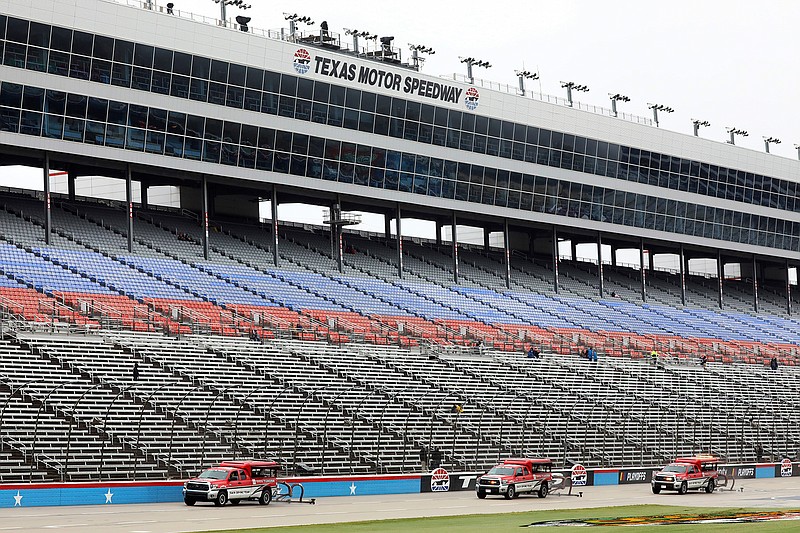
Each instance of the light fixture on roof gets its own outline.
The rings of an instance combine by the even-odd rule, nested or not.
[[[344,28],[347,35],[351,35],[353,39],[353,50],[356,54],[360,54],[359,43],[359,38],[376,41],[378,37],[376,34],[372,34],[368,31],[360,31],[356,29],[352,29]]]
[[[745,130],[740,129],[735,127],[727,127],[726,129],[730,136],[729,144],[734,145],[735,143],[734,141],[735,135],[740,135],[738,136],[746,137],[750,134]]]
[[[252,6],[245,3],[244,0],[212,0],[216,3],[220,4],[221,15],[220,17],[222,26],[227,26],[227,22],[226,7],[229,6],[236,7],[243,10],[250,9]]]
[[[297,14],[284,13],[285,20],[289,21],[289,33],[292,38],[295,36],[297,29],[296,27],[298,23],[302,24],[311,25],[315,23],[310,17]]]
[[[694,136],[699,136],[699,129],[702,125],[702,127],[707,127],[711,125],[709,121],[705,120],[692,119],[692,121],[694,129]]]
[[[409,47],[412,52],[412,63],[415,69],[419,70],[420,67],[426,58],[418,56],[420,54],[427,54],[431,55],[435,54],[435,50],[430,47],[423,45],[414,45],[409,43]]]
[[[533,72],[526,70],[515,70],[515,73],[518,78],[520,95],[524,97],[525,93],[524,80],[526,79],[535,80],[539,79],[539,75],[537,72]]]
[[[770,147],[769,149],[770,144],[780,144],[781,140],[777,138],[773,137],[769,136],[771,137],[764,137],[765,147],[765,149],[766,153],[770,153]]]
[[[794,147],[797,150],[798,154],[798,160],[800,160],[800,144],[795,144]]]
[[[658,111],[662,111],[668,113],[673,113],[674,109],[668,106],[660,104],[654,104],[648,103],[648,108],[653,110],[653,114],[654,120],[656,127],[659,127]]]
[[[626,96],[619,93],[614,93],[616,94],[609,93],[609,97],[611,101],[613,114],[616,118],[618,116],[617,107],[617,102],[619,101],[626,102],[630,102],[630,97]]]
[[[573,82],[565,82],[561,81],[561,87],[567,89],[567,96],[568,106],[573,107],[572,91],[584,92],[588,92],[589,90],[588,86],[581,84],[577,84]]]
[[[471,57],[463,57],[459,56],[460,62],[467,65],[467,80],[469,84],[474,84],[474,78],[472,73],[472,69],[473,65],[478,67],[485,68],[491,68],[491,64],[489,62],[481,60]]]

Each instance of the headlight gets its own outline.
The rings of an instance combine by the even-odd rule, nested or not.
[[[667,476],[666,481],[672,482],[674,481],[674,477],[668,477]]]

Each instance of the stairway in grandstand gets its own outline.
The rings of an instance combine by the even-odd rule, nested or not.
[[[642,304],[637,270],[608,266],[604,282],[612,298],[600,298],[593,264],[569,262],[559,264],[561,291],[554,292],[550,267],[518,254],[513,255],[509,288],[501,255],[465,246],[459,250],[459,282],[455,285],[449,247],[420,240],[406,242],[402,274],[398,272],[393,245],[373,234],[349,233],[341,272],[331,255],[329,236],[319,227],[281,226],[278,266],[274,265],[271,229],[238,221],[214,224],[207,261],[203,257],[201,228],[189,212],[150,209],[136,216],[132,252],[127,251],[127,212],[104,202],[54,201],[52,243],[45,245],[40,201],[23,195],[4,194],[0,206],[0,481],[160,478],[189,475],[212,462],[231,457],[274,457],[291,469],[333,474],[419,471],[420,448],[441,450],[448,468],[485,468],[504,455],[540,455],[595,466],[657,464],[682,453],[713,452],[735,461],[754,460],[757,447],[774,458],[798,453],[800,436],[793,417],[800,403],[796,377],[800,321],[787,314],[778,295],[762,287],[759,314],[752,313],[752,293],[744,283],[725,281],[726,310],[715,309],[717,286],[689,276],[686,306],[682,306],[674,274],[648,272],[648,303]],[[587,345],[602,353],[598,363],[577,357]],[[529,360],[523,352],[531,343],[541,349],[544,357]],[[776,373],[763,364],[778,356],[782,366]],[[655,366],[646,355],[654,348],[663,355]],[[133,362],[140,363],[141,380],[131,380]],[[704,369],[696,363],[701,354],[711,362]]]

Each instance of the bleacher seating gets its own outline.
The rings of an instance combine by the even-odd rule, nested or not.
[[[561,290],[555,293],[549,266],[514,253],[509,288],[501,255],[466,246],[460,250],[459,282],[455,284],[449,247],[422,240],[407,241],[402,273],[397,270],[394,246],[375,234],[345,233],[349,249],[339,270],[324,229],[286,225],[280,232],[278,265],[273,264],[272,231],[254,223],[217,221],[211,233],[208,258],[203,257],[201,228],[192,216],[168,209],[136,212],[132,252],[127,249],[127,212],[93,201],[54,202],[52,242],[45,245],[40,201],[24,195],[7,193],[0,200],[0,481],[126,479],[190,475],[211,462],[230,457],[275,457],[290,468],[302,463],[321,473],[394,473],[420,469],[420,449],[440,449],[449,468],[486,468],[502,455],[539,455],[596,466],[656,464],[682,453],[714,452],[736,461],[756,460],[756,449],[773,458],[800,454],[800,433],[792,419],[800,400],[797,363],[800,352],[800,322],[767,290],[761,313],[752,312],[752,291],[746,283],[726,281],[726,309],[716,308],[716,281],[687,276],[687,306],[682,306],[674,275],[654,271],[647,276],[648,303],[642,303],[637,272],[618,266],[605,269],[606,298],[600,298],[595,264],[565,261],[559,267]],[[598,363],[578,357],[590,345],[602,354]],[[764,366],[774,356],[782,363],[777,373]],[[524,354],[532,344],[543,353],[534,360]],[[132,380],[133,362],[139,363],[141,380]],[[657,365],[648,355],[653,349],[661,354]],[[709,360],[705,368],[697,364],[701,354]]]

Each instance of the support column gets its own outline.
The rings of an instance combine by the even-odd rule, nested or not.
[[[615,267],[617,266],[617,262],[616,251],[612,244],[611,249],[611,264],[614,268]]]
[[[149,185],[146,181],[142,180],[140,183],[140,190],[141,188],[140,195],[141,199],[140,201],[141,205],[141,209],[144,210],[148,209],[148,195]]]
[[[681,298],[681,302],[684,307],[686,304],[686,263],[684,249],[683,245],[681,245],[679,255],[680,253],[680,278]]]
[[[640,264],[641,286],[641,292],[642,302],[647,302],[646,277],[646,272],[647,270],[644,263],[644,243],[643,239],[640,239],[639,251],[640,253]]]
[[[553,288],[555,293],[559,293],[559,277],[558,272],[559,254],[558,245],[557,230],[556,226],[553,226],[552,236],[553,252]]]
[[[126,164],[126,198],[128,209],[127,240],[127,251],[132,254],[133,250],[133,234],[134,230],[133,225],[134,225],[133,210],[132,187],[132,169],[130,164]]]
[[[510,289],[511,287],[511,268],[510,245],[510,241],[509,226],[507,218],[504,222],[503,232],[504,234],[504,252],[506,271],[506,287]]]
[[[385,230],[384,234],[386,247],[390,245],[391,237],[391,217],[388,212],[384,214],[384,222]]]
[[[279,239],[278,216],[278,205],[277,188],[273,185],[271,197],[271,207],[272,233],[273,263],[277,268],[279,265]]]
[[[398,273],[398,277],[402,279],[403,277],[403,244],[402,239],[401,208],[399,204],[397,204],[396,209],[396,235],[397,239],[396,243],[397,257]]]
[[[202,202],[202,214],[203,236],[203,251],[204,259],[208,261],[209,255],[209,226],[208,203],[208,194],[207,179],[204,175],[201,182],[202,192],[201,190]]]
[[[787,314],[791,316],[792,314],[792,297],[791,293],[790,272],[790,266],[788,258],[785,261],[785,268],[786,276],[785,274],[786,288],[786,295],[787,299],[786,304]]]
[[[44,209],[45,211],[44,215],[45,221],[45,245],[51,245],[51,203],[50,180],[50,160],[49,153],[45,153],[43,168],[44,191],[45,201]]]
[[[577,243],[574,237],[573,237],[570,242],[571,248],[571,260],[577,262],[578,258],[577,253]]]
[[[528,255],[531,260],[534,256],[535,246],[535,234],[532,232],[528,232]]]
[[[442,243],[442,229],[443,225],[439,220],[435,221],[436,231],[436,245],[441,245]]]
[[[336,252],[337,266],[339,273],[343,273],[343,233],[341,200],[337,194],[336,203],[336,217],[335,232],[336,236],[335,240]]]
[[[724,309],[723,294],[723,286],[724,266],[722,262],[721,250],[718,249],[717,256],[717,263],[718,285],[718,304],[720,309]]]
[[[753,279],[753,304],[754,312],[757,313],[759,312],[758,296],[758,274],[756,256],[754,255],[752,259]]]
[[[452,235],[452,247],[453,269],[453,275],[454,283],[458,285],[459,279],[458,247],[457,236],[457,217],[455,212],[453,212],[452,215],[451,231]]]
[[[488,255],[490,248],[490,232],[485,228],[483,229],[484,247],[484,252]]]
[[[69,170],[67,173],[68,198],[71,202],[75,200],[75,181],[76,177],[73,171]]]
[[[602,299],[604,296],[604,278],[602,256],[602,236],[601,232],[598,232],[597,245],[598,274],[599,282],[599,295]]]

